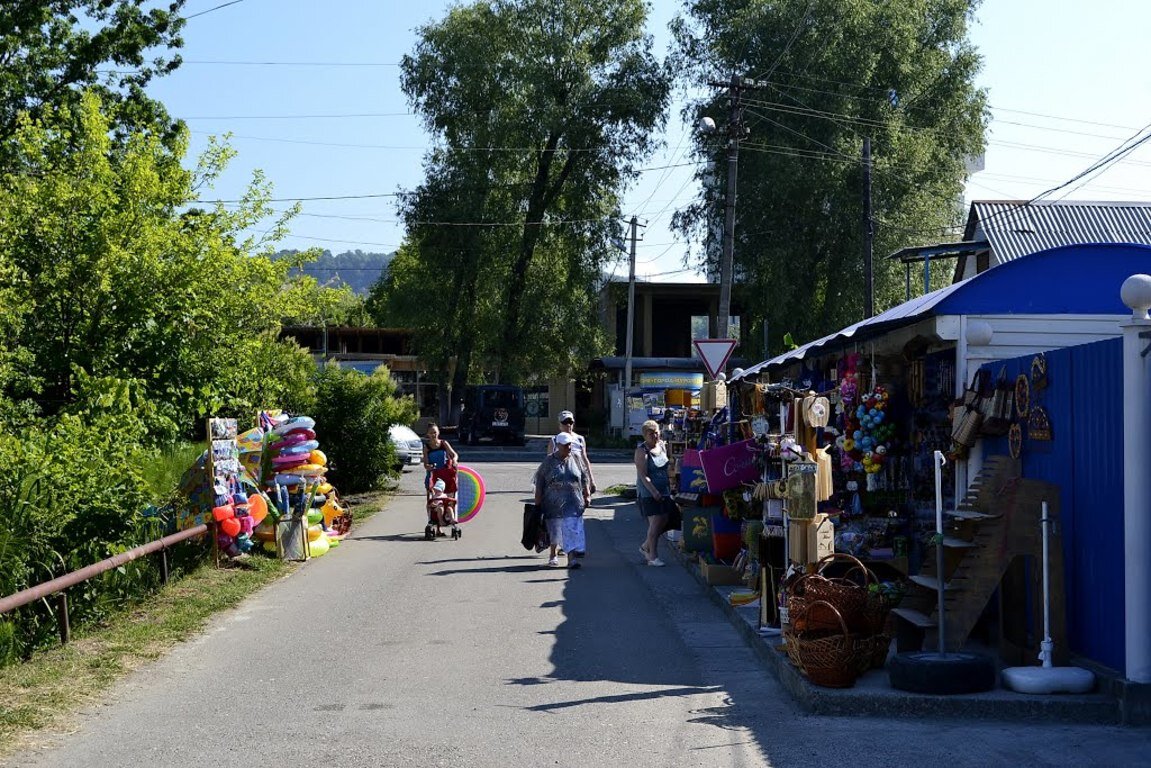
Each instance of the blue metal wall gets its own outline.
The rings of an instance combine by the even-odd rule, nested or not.
[[[1124,672],[1123,495],[1122,342],[1119,338],[1047,352],[1048,388],[1031,392],[1032,407],[1043,406],[1049,414],[1054,434],[1053,442],[1029,440],[1025,426],[1021,458],[1024,476],[1059,485],[1063,527],[1068,643],[1072,652]],[[1019,374],[1029,374],[1033,355],[984,365],[994,379],[1003,368],[1012,381]],[[985,438],[984,455],[1009,453],[1006,438]]]

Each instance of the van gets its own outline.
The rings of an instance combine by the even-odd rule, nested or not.
[[[525,444],[525,399],[522,387],[506,385],[468,385],[465,390],[460,416],[459,433],[463,444],[474,445],[485,439],[516,444],[521,446]]]

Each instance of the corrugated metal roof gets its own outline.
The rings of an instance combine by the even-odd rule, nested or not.
[[[1027,255],[1064,245],[1121,243],[1151,245],[1151,203],[1147,202],[1059,201],[973,201],[965,239],[987,239],[991,245],[991,252],[999,264]]]

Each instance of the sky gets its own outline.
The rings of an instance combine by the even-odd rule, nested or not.
[[[418,27],[440,18],[452,3],[434,0],[401,3],[388,0],[187,0],[182,68],[153,82],[149,90],[193,131],[189,165],[211,136],[229,132],[238,155],[206,199],[235,200],[259,168],[273,184],[278,209],[304,198],[284,248],[391,252],[404,238],[393,204],[395,191],[414,188],[422,180],[422,158],[430,142],[400,89],[398,61],[416,45]],[[1029,199],[1068,180],[1151,123],[1151,70],[1146,65],[1146,30],[1151,28],[1151,3],[1140,0],[984,0],[969,36],[985,59],[976,85],[988,89],[992,115],[983,169],[969,177],[966,199]],[[672,167],[689,162],[689,129],[678,119],[681,102],[673,105],[661,149],[641,167],[649,168],[625,195],[622,215],[636,215],[644,226],[637,248],[637,278],[665,282],[698,282],[705,278],[682,264],[688,247],[669,230],[671,215],[699,193],[690,167]],[[1087,200],[1151,200],[1151,141],[1097,177],[1053,196]],[[662,59],[671,40],[666,25],[682,8],[679,0],[654,0],[647,28]],[[627,261],[622,253],[615,273],[626,278]]]

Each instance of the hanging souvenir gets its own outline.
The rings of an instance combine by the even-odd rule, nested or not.
[[[1021,373],[1017,378],[1015,384],[1015,407],[1017,416],[1020,420],[1028,417],[1030,405],[1030,383],[1028,377]]]
[[[1045,408],[1036,405],[1031,411],[1028,422],[1028,437],[1033,440],[1040,441],[1049,441],[1053,440],[1053,429]]]
[[[1022,437],[1022,430],[1019,423],[1013,423],[1009,430],[1008,439],[1010,454],[1013,459],[1018,459],[1021,453]]]
[[[1041,354],[1033,358],[1031,365],[1031,385],[1032,389],[1038,390],[1046,388],[1048,382],[1047,371],[1047,364],[1045,355]]]

